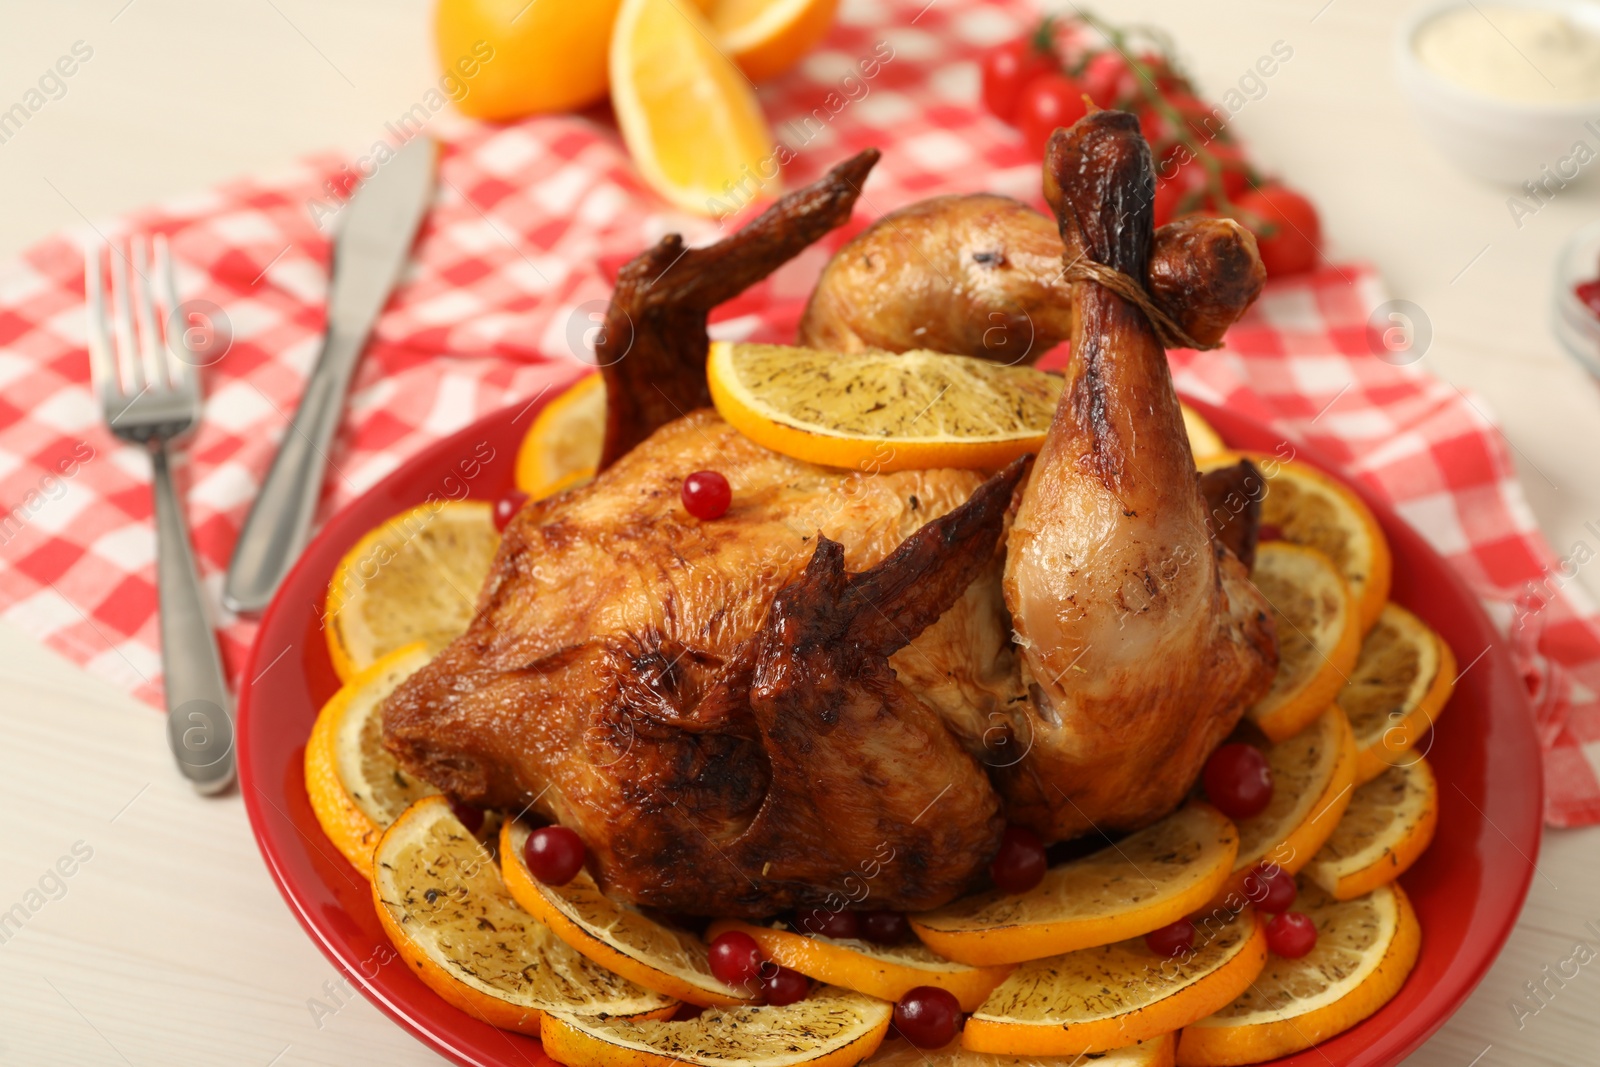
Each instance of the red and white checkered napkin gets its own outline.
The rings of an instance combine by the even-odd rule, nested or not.
[[[161,685],[148,459],[107,434],[87,385],[81,242],[140,231],[170,235],[185,299],[209,299],[227,312],[233,348],[207,371],[205,421],[187,453],[187,503],[203,574],[215,596],[241,521],[283,433],[319,344],[330,244],[311,219],[325,214],[340,159],[322,156],[273,179],[250,179],[44,243],[0,269],[0,513],[0,615],[92,671],[159,705]],[[580,375],[587,305],[609,295],[606,270],[673,229],[697,243],[718,236],[715,224],[676,214],[639,182],[612,128],[588,117],[552,117],[470,132],[447,148],[436,202],[405,278],[379,325],[355,383],[321,513],[330,515],[427,444],[489,411]],[[1385,296],[1370,268],[1344,265],[1274,285],[1222,352],[1173,354],[1182,388],[1256,418],[1332,457],[1391,500],[1469,580],[1504,626],[1526,617],[1511,636],[1537,706],[1547,754],[1550,822],[1565,825],[1600,821],[1600,780],[1586,748],[1600,741],[1600,624],[1538,533],[1499,435],[1462,393],[1415,368],[1394,367],[1370,355],[1364,322]],[[1022,30],[1025,6],[918,0],[857,0],[843,4],[839,25],[798,70],[761,89],[775,136],[797,151],[784,179],[795,187],[868,144],[884,148],[849,233],[888,210],[935,193],[988,189],[1038,201],[1038,169],[1012,132],[977,109],[977,51]],[[723,337],[789,340],[819,266],[844,237],[839,233],[724,309],[716,331]],[[224,658],[236,676],[255,627],[223,617]],[[1517,610],[1531,583],[1542,591],[1543,610]]]

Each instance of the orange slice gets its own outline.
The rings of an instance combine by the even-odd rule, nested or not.
[[[1204,1017],[1233,1001],[1248,987],[1266,963],[1267,947],[1263,928],[1249,908],[1236,915],[1202,925],[1193,949],[1185,956],[1171,959],[1152,953],[1141,938],[1021,964],[967,1021],[961,1041],[967,1050],[1013,1056],[1069,1056],[1093,1053],[1159,1037]]]
[[[1196,411],[1187,405],[1180,403],[1181,413],[1193,455],[1198,463],[1208,457],[1226,451],[1226,445],[1216,430]]]
[[[403,647],[380,660],[340,689],[321,709],[305,749],[304,772],[310,804],[326,836],[365,877],[372,878],[372,852],[383,832],[413,802],[438,790],[404,771],[382,743],[381,706],[393,690],[431,658],[426,646],[420,642]]]
[[[678,1006],[673,999],[645,990],[582,956],[516,904],[507,891],[492,854],[457,821],[445,796],[433,796],[417,801],[384,833],[374,854],[373,894],[380,922],[403,959],[425,983],[449,1003],[494,1026],[537,1035],[543,1014],[553,1011],[578,1011],[608,1018],[635,1019],[671,1016]]]
[[[1259,544],[1251,578],[1270,605],[1276,627],[1279,663],[1271,688],[1246,714],[1271,740],[1283,740],[1301,731],[1330,705],[1349,679],[1360,650],[1359,616],[1348,586],[1327,558],[1317,551],[1279,540]]]
[[[1339,902],[1304,884],[1294,909],[1310,916],[1318,929],[1318,942],[1308,955],[1292,961],[1274,956],[1243,995],[1213,1015],[1185,1027],[1180,1037],[1176,1062],[1184,1067],[1220,1067],[1258,1063],[1297,1053],[1344,1031],[1372,1015],[1399,991],[1416,962],[1420,947],[1421,930],[1408,898],[1398,886],[1386,886],[1355,900]]]
[[[324,629],[334,670],[347,682],[395,649],[422,640],[433,654],[466,629],[499,543],[489,502],[467,500],[443,500],[420,505],[392,518],[367,534],[339,562],[326,593]]]
[[[697,937],[659,923],[631,907],[606,897],[586,870],[564,886],[548,886],[536,880],[526,866],[523,852],[530,830],[520,822],[508,821],[502,825],[499,847],[502,876],[513,899],[569,945],[588,958],[644,988],[700,1006],[743,1004],[755,998],[717,980],[711,972],[706,944]]]
[[[1342,712],[1333,705],[1306,730],[1292,738],[1266,746],[1265,752],[1275,785],[1272,799],[1264,811],[1238,822],[1240,846],[1232,875],[1218,901],[1234,909],[1246,903],[1245,880],[1257,865],[1272,864],[1294,874],[1304,868],[1336,830],[1351,801],[1357,754],[1349,726]]]
[[[1413,763],[1392,768],[1354,790],[1348,807],[1334,832],[1305,869],[1304,875],[1338,900],[1349,900],[1395,880],[1419,858],[1432,841],[1437,822],[1438,808],[1437,782],[1427,761],[1418,756]]]
[[[974,1010],[1011,971],[1008,966],[974,967],[944,959],[923,944],[885,946],[858,940],[836,939],[724,919],[711,925],[706,934],[710,940],[729,930],[740,930],[754,938],[768,960],[817,980],[890,1001],[897,1001],[916,986],[935,986],[954,994],[964,1011]]]
[[[591,479],[596,472],[603,442],[606,413],[606,396],[603,378],[597,373],[580,379],[548,403],[538,414],[519,447],[515,471],[515,482],[518,488],[536,500]]]
[[[727,214],[753,199],[770,197],[778,191],[778,151],[746,75],[719,49],[714,31],[693,5],[669,0],[623,0],[612,33],[610,51],[611,100],[622,136],[642,176],[660,194],[682,210],[704,214]]]
[[[1027,1067],[1174,1067],[1177,1034],[1169,1034],[1089,1057],[1079,1056],[1044,1057],[1015,1057],[975,1052],[962,1048],[959,1038],[943,1049],[923,1050],[892,1034],[867,1062],[868,1067]]]
[[[694,1019],[678,1021],[637,1021],[603,1019],[593,1015],[551,1014],[541,1037],[547,1054],[567,1067],[831,1067],[850,1067],[871,1055],[882,1042],[891,1022],[892,1004],[846,990],[823,986],[802,1000],[786,1006],[750,1006],[710,1008]]]
[[[706,370],[713,402],[723,418],[750,439],[773,450],[808,462],[872,472],[945,467],[995,469],[1041,445],[1062,387],[1062,378],[1029,367],[1001,365],[987,360],[922,351],[841,353],[777,345],[713,342]]]
[[[1230,876],[1241,841],[1233,823],[1208,804],[1192,804],[1098,852],[1050,868],[1038,887],[1017,895],[995,890],[973,894],[935,911],[912,917],[913,930],[930,948],[948,958],[972,964],[1013,963],[1111,943],[1144,934],[1180,919],[1213,898]]]
[[[1391,581],[1392,559],[1387,541],[1373,514],[1359,496],[1344,483],[1307,464],[1264,453],[1225,452],[1212,455],[1199,465],[1204,469],[1231,465],[1241,458],[1251,458],[1267,479],[1267,488],[1262,500],[1262,522],[1277,528],[1284,539],[1319,550],[1333,562],[1348,583],[1358,604],[1362,633],[1375,623],[1388,598]]]
[[[723,46],[739,66],[752,80],[761,81],[787,70],[826,35],[835,14],[838,0],[717,0],[710,10],[709,19]]]
[[[1337,699],[1351,721],[1361,755],[1356,774],[1358,783],[1369,782],[1391,766],[1404,765],[1419,757],[1407,754],[1432,726],[1453,692],[1457,670],[1453,651],[1436,633],[1410,612],[1390,602],[1363,641],[1357,662]]]

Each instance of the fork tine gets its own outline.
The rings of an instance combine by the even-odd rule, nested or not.
[[[127,256],[113,244],[111,248],[111,268],[114,334],[116,341],[116,356],[126,390],[136,396],[143,393],[146,387],[130,304]]]
[[[112,350],[106,312],[100,245],[89,242],[84,249],[85,263],[85,290],[87,325],[87,342],[92,384],[103,409],[108,411],[120,392],[120,384],[115,357]]]
[[[161,301],[165,309],[165,350],[175,383],[191,403],[198,405],[200,398],[200,386],[198,370],[186,349],[181,335],[184,325],[178,317],[179,303],[171,254],[167,236],[159,233],[154,239],[155,273]],[[173,329],[179,331],[179,336],[172,336]]]
[[[134,277],[130,279],[133,291],[131,297],[138,330],[139,351],[147,381],[153,390],[164,390],[170,387],[166,363],[162,350],[161,336],[157,329],[155,309],[151,289],[151,274],[153,269],[148,240],[143,234],[136,234],[131,241],[130,256]]]

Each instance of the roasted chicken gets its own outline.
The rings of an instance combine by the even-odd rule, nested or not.
[[[383,709],[385,742],[405,766],[458,798],[560,822],[581,834],[607,891],[640,904],[680,913],[756,917],[799,906],[935,907],[979,882],[1007,821],[1029,825],[1050,839],[1143,826],[1171,809],[1191,787],[1201,762],[1270,680],[1276,655],[1266,609],[1227,542],[1245,551],[1253,532],[1219,528],[1213,538],[1160,343],[1140,307],[1079,278],[1045,301],[1077,352],[1054,422],[1032,473],[1023,460],[989,477],[965,470],[854,472],[807,465],[757,446],[705,409],[706,312],[845,219],[875,155],[862,155],[777,204],[747,229],[708,248],[686,251],[670,237],[623,270],[598,350],[608,385],[606,467],[593,482],[527,506],[508,527],[469,630],[395,692]],[[1060,257],[1087,256],[1137,279],[1149,279],[1151,159],[1132,117],[1105,111],[1055,135],[1047,161]],[[733,487],[732,509],[710,523],[690,518],[677,499],[684,476],[705,467],[722,471]],[[1247,277],[1259,269],[1252,243],[1227,235],[1169,254],[1207,290],[1220,268],[1208,258],[1245,254]],[[903,349],[921,343],[900,333],[874,342]],[[885,306],[883,322],[916,321]]]

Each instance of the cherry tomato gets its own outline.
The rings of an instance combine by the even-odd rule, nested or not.
[[[1154,203],[1154,225],[1158,227],[1204,206],[1207,177],[1204,167],[1188,148],[1184,147],[1158,167]]]
[[[930,986],[917,986],[908,991],[895,1006],[893,1014],[894,1028],[912,1045],[923,1049],[942,1048],[950,1043],[955,1037],[961,1017],[960,1005],[955,996],[947,990]]]
[[[715,471],[703,470],[691,473],[683,481],[680,495],[685,508],[693,516],[705,522],[721,518],[727,511],[731,502],[731,488],[725,476]]]
[[[1008,893],[1022,893],[1035,887],[1042,879],[1047,869],[1048,862],[1044,845],[1034,832],[1022,826],[1010,825],[1005,829],[999,849],[990,866],[991,877],[997,887]]]
[[[1230,201],[1236,201],[1250,189],[1249,166],[1243,151],[1237,144],[1214,139],[1203,147],[1219,165],[1224,192]],[[1212,204],[1213,209],[1219,205]]]
[[[761,980],[763,959],[759,946],[751,936],[744,932],[735,930],[726,932],[713,939],[708,950],[710,969],[716,978],[727,985],[737,987]]]
[[[1213,805],[1231,818],[1242,819],[1256,815],[1267,807],[1273,795],[1273,780],[1265,756],[1254,746],[1243,743],[1229,743],[1218,748],[1208,760],[1203,771],[1202,780],[1207,796]]]
[[[1042,155],[1050,136],[1056,128],[1070,126],[1087,113],[1082,87],[1072,79],[1061,73],[1051,73],[1038,76],[1024,87],[1016,110],[1016,120],[1029,151],[1036,155]]]
[[[852,939],[860,937],[861,920],[857,912],[820,908],[796,914],[795,929],[802,934],[814,934],[831,938]]]
[[[1318,935],[1313,921],[1304,913],[1287,912],[1274,916],[1266,922],[1265,933],[1269,950],[1274,954],[1287,959],[1297,959],[1306,955],[1315,947]]]
[[[1081,77],[1083,88],[1097,107],[1108,109],[1135,94],[1137,77],[1120,54],[1114,50],[1109,49],[1092,54],[1084,67]]]
[[[1270,872],[1263,866],[1257,866],[1244,878],[1243,889],[1246,898],[1262,912],[1273,914],[1279,914],[1287,911],[1297,898],[1297,887],[1293,875],[1274,864]]]
[[[1306,197],[1281,184],[1269,183],[1244,194],[1235,202],[1240,222],[1255,233],[1261,258],[1269,276],[1282,276],[1308,271],[1316,265],[1321,239],[1320,221],[1315,208]]]
[[[861,937],[874,943],[888,945],[898,944],[907,940],[911,932],[910,924],[903,913],[892,911],[875,910],[861,913],[860,923]]]
[[[1145,935],[1146,946],[1154,953],[1169,958],[1175,958],[1189,952],[1193,947],[1196,931],[1192,922],[1185,917]]]
[[[1002,44],[985,55],[981,62],[982,101],[988,110],[1003,121],[1014,124],[1020,95],[1025,86],[1035,78],[1058,69],[1056,58],[1052,53],[1039,49],[1036,35]]]
[[[533,876],[544,884],[558,886],[567,884],[579,873],[585,861],[586,851],[581,838],[571,829],[561,826],[546,826],[535,830],[530,834],[524,848],[524,859]]]
[[[762,987],[764,998],[769,1005],[782,1006],[797,1002],[805,998],[810,990],[810,981],[807,977],[787,968],[768,964],[763,968]]]
[[[528,494],[516,488],[512,488],[495,501],[492,516],[495,527],[499,532],[503,532],[520,509],[530,499]]]

